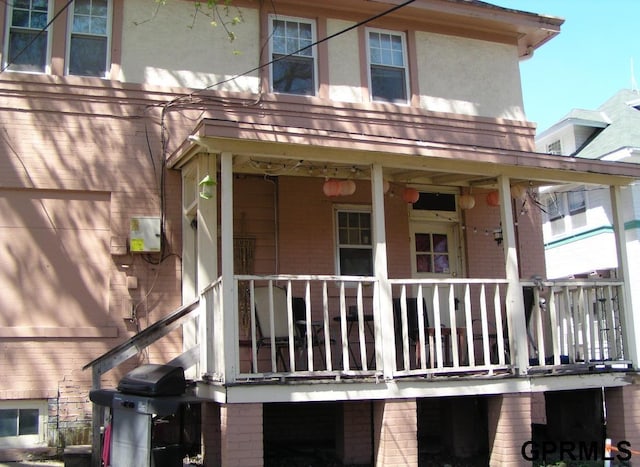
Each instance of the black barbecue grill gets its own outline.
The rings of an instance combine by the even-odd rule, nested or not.
[[[139,367],[126,374],[118,383],[117,390],[109,389],[91,390],[90,399],[96,404],[110,408],[112,417],[111,439],[109,448],[112,467],[182,467],[184,456],[194,449],[185,438],[185,434],[191,433],[190,438],[200,439],[192,433],[200,428],[192,426],[195,418],[193,409],[200,401],[197,397],[186,394],[187,386],[183,368],[167,365],[147,364]],[[185,419],[189,420],[190,426],[185,426]]]

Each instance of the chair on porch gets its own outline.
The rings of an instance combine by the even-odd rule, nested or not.
[[[311,347],[317,347],[322,359],[323,365],[325,361],[324,336],[322,332],[323,328],[322,322],[311,322],[311,335],[307,335],[306,308],[306,303],[304,298],[300,297],[292,297],[292,304],[294,323],[297,328],[301,342],[300,349],[301,353],[305,352],[308,339],[311,343]],[[330,344],[334,344],[335,340],[330,338]]]
[[[420,353],[421,347],[419,340],[419,328],[417,298],[406,298],[407,312],[407,327],[410,350],[414,353],[416,366],[419,366],[421,357]],[[399,342],[402,335],[401,306],[401,298],[393,298],[393,309],[397,340]],[[426,301],[423,298],[423,313],[425,336],[427,335],[429,325]],[[398,348],[401,350],[403,346],[399,345]]]
[[[260,337],[257,342],[257,351],[259,352],[262,347],[274,345],[276,352],[276,365],[279,359],[285,371],[289,372],[289,369],[283,353],[283,349],[288,349],[289,345],[288,311],[287,302],[287,294],[284,288],[276,286],[272,286],[273,294],[273,335],[271,332],[269,286],[257,286],[254,290],[254,298],[258,332]],[[299,349],[303,344],[303,340],[299,334],[299,330],[295,325],[292,334],[294,349]]]

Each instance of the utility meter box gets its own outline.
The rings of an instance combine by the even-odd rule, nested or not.
[[[160,217],[135,217],[130,219],[130,224],[129,247],[131,253],[149,253],[160,252],[161,244],[161,222]]]

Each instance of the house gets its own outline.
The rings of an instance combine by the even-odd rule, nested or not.
[[[199,402],[203,451],[206,465],[270,465],[274,459],[312,453],[339,465],[424,465],[463,456],[484,465],[521,465],[558,455],[601,456],[606,431],[624,458],[640,443],[637,413],[625,409],[636,400],[637,340],[619,201],[624,188],[640,177],[637,165],[537,153],[534,147],[535,124],[525,120],[518,63],[560,32],[562,19],[506,9],[475,0],[272,2],[237,1],[214,10],[179,0],[160,5],[151,0],[72,2],[44,2],[15,2],[0,9],[5,29],[1,79],[3,110],[0,235],[2,243],[0,314],[3,351],[0,413],[5,421],[0,443],[6,458],[24,447],[94,443],[93,460],[99,466],[100,429],[106,407],[89,402],[90,389],[115,388],[130,371],[149,363],[183,367],[193,384],[188,393]],[[621,262],[616,279],[547,281],[537,187],[570,183],[603,186],[614,198],[613,233]]]
[[[613,236],[611,203],[608,191],[588,185],[573,184],[545,189],[540,201],[546,207],[543,227],[546,253],[547,277],[554,279],[581,276],[615,277],[618,262]],[[583,158],[637,163],[640,144],[640,96],[637,91],[622,89],[595,110],[574,109],[557,123],[537,136],[536,145],[538,151]],[[635,255],[634,242],[638,235],[635,219],[638,201],[637,185],[631,185],[623,190],[623,208],[627,245],[632,259]],[[595,248],[599,249],[599,255],[588,254]]]

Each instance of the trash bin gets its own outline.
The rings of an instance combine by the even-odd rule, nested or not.
[[[94,390],[90,392],[90,399],[96,404],[110,407],[111,412],[110,455],[111,467],[182,467],[188,446],[184,439],[185,430],[184,415],[185,408],[199,402],[198,398],[186,394],[186,384],[183,368],[166,365],[149,364],[140,366],[123,377],[120,381],[116,390]]]

